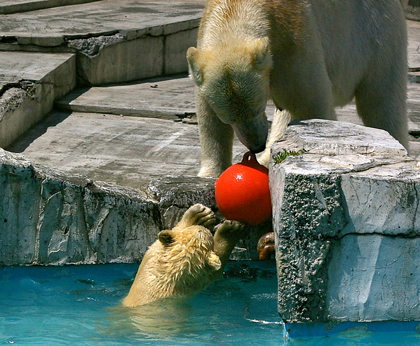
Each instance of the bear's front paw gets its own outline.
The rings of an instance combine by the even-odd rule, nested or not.
[[[201,204],[195,204],[187,210],[178,225],[178,227],[182,227],[184,228],[189,227],[195,225],[200,225],[212,230],[216,222],[216,217],[211,209]]]
[[[246,225],[238,221],[230,220],[225,220],[223,223],[219,224],[215,227],[215,232],[216,232],[221,235],[229,235],[227,236],[232,237],[241,238],[243,235],[243,231]]]

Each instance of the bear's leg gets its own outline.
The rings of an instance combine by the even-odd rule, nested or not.
[[[176,225],[175,229],[183,229],[195,225],[200,225],[212,230],[216,222],[216,217],[211,209],[203,205],[199,204],[195,204],[188,209],[184,214],[180,222]]]
[[[267,141],[266,149],[264,151],[258,158],[259,163],[263,165],[268,168],[270,160],[271,150],[272,145],[278,140],[283,137],[284,134],[287,129],[287,127],[290,122],[292,117],[290,113],[286,110],[280,110],[276,108],[273,115],[273,120],[270,131],[269,137]]]
[[[220,224],[215,227],[214,244],[214,252],[219,256],[222,265],[220,271],[222,272],[229,259],[229,257],[236,244],[244,235],[244,229],[245,225],[237,221],[227,220]]]
[[[201,177],[219,177],[222,172],[229,167],[232,163],[233,131],[231,126],[222,122],[211,108],[206,101],[197,96],[196,102],[198,123],[201,149],[201,168],[198,175]]]
[[[375,76],[370,76],[369,80],[362,82],[355,92],[356,103],[359,116],[362,118],[364,125],[371,127],[383,129],[387,131],[403,145],[408,151],[408,129],[406,107],[406,90],[407,86],[406,75],[406,70],[402,68],[403,72],[396,76],[390,76],[389,73],[382,73]]]

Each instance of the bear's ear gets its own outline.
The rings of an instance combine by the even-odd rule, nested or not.
[[[220,267],[222,266],[220,258],[218,257],[214,251],[211,251],[208,258],[208,262],[210,266],[215,270],[213,271],[217,271],[222,268]]]
[[[269,39],[268,37],[264,37],[256,40],[252,43],[253,47],[251,48],[253,65],[256,69],[261,70],[267,70],[271,69],[272,65],[272,57],[270,52]]]
[[[200,67],[199,60],[199,55],[200,53],[198,49],[194,47],[190,47],[187,51],[187,59],[189,67],[189,70],[190,76],[197,86],[201,85],[203,81],[203,77],[202,70]]]
[[[166,246],[171,244],[174,241],[173,238],[171,231],[167,230],[162,230],[164,231],[159,232],[158,237],[159,240],[162,244]]]

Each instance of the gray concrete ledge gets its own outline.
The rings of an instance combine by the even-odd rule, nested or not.
[[[404,148],[385,131],[341,122],[312,120],[299,122],[288,129],[284,139],[275,144],[272,151],[273,158],[284,151],[298,153],[305,149],[305,154],[287,157],[282,163],[276,163],[273,159],[270,171],[270,182],[273,204],[273,226],[276,233],[277,258],[279,278],[279,313],[286,323],[394,321],[420,321],[420,307],[417,302],[420,288],[420,272],[415,254],[420,251],[420,166],[418,162],[410,158]]]
[[[188,192],[183,193],[179,187],[180,179],[175,183],[170,177],[154,184],[149,193],[99,182],[94,182],[80,175],[63,174],[34,165],[23,156],[10,153],[0,149],[0,189],[2,193],[0,204],[1,225],[0,230],[0,245],[2,249],[0,256],[0,265],[26,265],[30,264],[51,265],[132,262],[139,262],[148,246],[155,241],[157,233],[166,226],[171,227],[191,204],[200,203],[213,204],[213,181],[191,177],[187,178],[189,187]],[[161,187],[162,181],[177,188],[176,195]]]
[[[160,230],[171,228],[175,225],[190,206],[196,203],[202,203],[217,211],[214,195],[214,179],[205,179],[194,176],[164,176],[152,181],[143,188],[132,188],[99,181],[94,181],[82,175],[65,173],[34,164],[24,156],[0,149],[0,239],[0,265],[58,265],[81,264],[120,263],[140,262],[147,248],[157,239],[157,234]],[[248,234],[237,246],[231,256],[233,260],[258,259],[256,245],[260,236],[272,230],[270,220],[262,225],[248,229]]]
[[[26,131],[42,119],[52,110],[55,100],[64,96],[76,87],[76,57],[72,54],[51,54],[16,52],[0,52],[0,64],[3,69],[0,78],[0,147],[7,147]]]
[[[33,11],[42,9],[72,5],[91,2],[98,1],[101,0],[8,0],[1,2],[0,9],[0,14],[9,14],[22,12]]]
[[[77,74],[79,83],[93,85],[122,82],[186,72],[188,68],[185,56],[187,48],[196,45],[197,30],[204,5],[204,1],[171,1],[135,2],[127,0],[103,0],[94,2],[30,12],[0,15],[0,50],[9,51],[73,52],[77,54]]]

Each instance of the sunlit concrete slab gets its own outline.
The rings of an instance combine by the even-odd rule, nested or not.
[[[100,0],[6,0],[1,2],[0,7],[0,14],[9,14],[13,13],[31,11],[48,8],[55,7],[65,6],[96,1]]]
[[[64,39],[77,36],[87,37],[96,34],[108,34],[117,32],[128,31],[133,35],[137,31],[147,28],[182,22],[187,20],[200,18],[205,2],[201,0],[179,1],[172,1],[154,0],[149,2],[126,0],[103,0],[70,6],[56,7],[41,10],[0,16],[0,36],[6,37],[10,36],[21,37],[60,37]],[[143,34],[141,30],[138,34]]]
[[[176,120],[190,117],[195,114],[194,83],[185,75],[180,75],[161,78],[149,79],[135,82],[78,89],[62,98],[56,102],[56,106],[60,109],[79,112],[90,112],[160,118]]]
[[[76,87],[76,59],[74,54],[65,53],[53,54],[21,52],[0,52],[0,147],[5,147],[9,145],[52,110],[55,99],[62,97],[71,91]]]
[[[133,117],[94,113],[77,113],[55,112],[28,132],[7,150],[14,152],[22,153],[32,161],[43,166],[71,174],[81,174],[93,180],[106,182],[139,189],[152,180],[166,175],[185,176],[196,176],[199,170],[200,149],[197,126],[169,120]],[[234,150],[240,155],[248,150],[237,142]]]
[[[78,66],[78,82],[90,85],[121,82],[185,72],[187,71],[186,50],[196,44],[197,31],[204,4],[204,0],[172,1],[153,0],[148,2],[124,0],[103,0],[93,2],[50,8],[34,11],[0,15],[0,50],[17,50],[51,52],[77,52]]]

